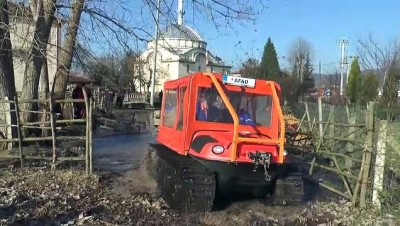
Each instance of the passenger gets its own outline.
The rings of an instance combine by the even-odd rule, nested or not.
[[[256,125],[251,116],[246,110],[242,109],[240,109],[239,114],[239,120],[240,122],[238,123],[248,125],[254,125],[252,126]]]
[[[173,110],[173,106],[170,100],[168,99],[167,98],[165,105],[165,111],[168,111],[169,112]]]
[[[209,112],[209,107],[207,101],[203,96],[198,103],[198,105],[196,111],[196,119],[202,121],[206,121],[208,120]]]
[[[239,111],[239,124],[249,125],[253,125],[253,126],[257,124],[253,121],[253,120],[251,115],[245,110],[245,106],[242,101],[242,103]]]

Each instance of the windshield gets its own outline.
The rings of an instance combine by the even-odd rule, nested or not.
[[[243,125],[264,126],[269,127],[271,124],[271,115],[272,97],[271,95],[261,94],[245,93],[243,88],[242,92],[232,91],[227,91],[227,95],[239,118],[239,123]],[[198,91],[198,96],[196,104],[196,120],[223,123],[233,123],[233,120],[226,106],[223,102],[222,99],[217,91],[214,87],[208,88],[204,87],[200,87]]]

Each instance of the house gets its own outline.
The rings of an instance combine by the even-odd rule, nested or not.
[[[26,62],[33,38],[35,27],[30,10],[30,8],[20,3],[17,4],[9,2],[10,14],[9,24],[10,26],[10,38],[12,44],[14,71],[16,91],[21,93],[24,80],[24,74],[26,66]],[[52,87],[56,71],[58,67],[61,44],[61,22],[56,19],[52,26],[47,49],[47,64],[50,90]],[[45,90],[42,77],[39,87],[39,92]]]
[[[178,19],[177,23],[169,25],[159,36],[157,48],[156,77],[156,81],[155,92],[157,93],[162,89],[164,81],[177,79],[188,74],[200,71],[207,72],[229,73],[231,69],[231,66],[227,65],[221,58],[207,50],[207,42],[201,37],[199,33],[192,28],[183,24],[183,13],[182,8],[183,0],[178,1]],[[141,56],[143,62],[145,62],[143,69],[147,81],[150,81],[154,63],[155,41],[154,39],[149,42],[146,50]],[[142,89],[142,85],[137,82],[135,83],[139,91],[146,91],[146,89]]]

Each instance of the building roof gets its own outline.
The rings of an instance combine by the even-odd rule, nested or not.
[[[207,51],[207,59],[208,65],[213,66],[218,66],[223,67],[230,68],[233,66],[228,66],[221,58],[216,55],[213,54],[209,51]]]
[[[69,76],[68,81],[70,84],[85,83],[91,83],[92,81],[89,77],[83,74],[72,72],[71,73]]]
[[[200,35],[193,29],[187,26],[176,24],[170,24],[172,25],[168,26],[164,32],[162,32],[161,37],[165,39],[179,39],[184,40],[199,41],[203,41]]]

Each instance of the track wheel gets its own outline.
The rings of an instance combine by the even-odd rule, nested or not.
[[[303,200],[304,193],[303,180],[301,176],[299,175],[290,175],[283,178],[278,178],[276,181],[275,187],[272,194],[270,201],[272,205],[296,205],[300,204]]]
[[[195,160],[188,157],[177,155],[170,150],[162,146],[157,152],[159,156],[157,163],[157,175],[156,179],[161,197],[166,201],[171,208],[184,212],[204,212],[211,211],[214,202],[216,186],[215,175],[202,165]]]

